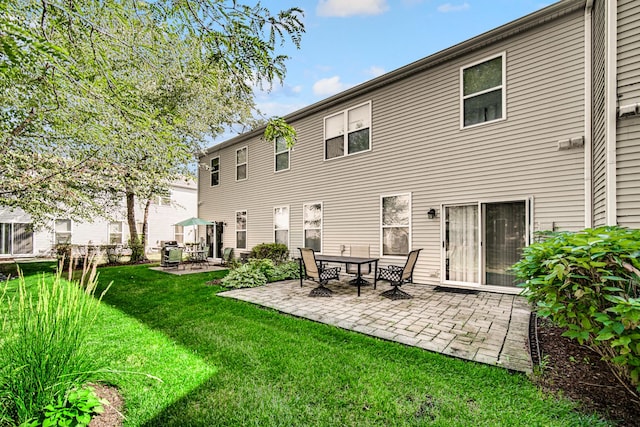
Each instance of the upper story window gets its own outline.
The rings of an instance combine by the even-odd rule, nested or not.
[[[284,138],[280,137],[276,139],[274,146],[275,156],[275,171],[283,171],[289,169],[290,151],[286,144]]]
[[[248,165],[248,158],[247,147],[243,147],[243,148],[236,150],[236,181],[244,180],[247,179]]]
[[[371,102],[365,103],[325,118],[324,123],[325,159],[329,159],[371,150]]]
[[[55,244],[71,244],[71,233],[72,235],[71,220],[69,219],[60,219],[55,221]]]
[[[404,256],[408,254],[410,250],[411,234],[411,193],[391,195],[381,197],[381,222],[382,256]]]
[[[483,123],[505,119],[506,89],[506,73],[505,54],[503,53],[498,56],[461,68],[461,93],[462,97],[461,108],[461,127],[467,127]]]
[[[215,157],[210,160],[210,186],[215,186],[219,185],[220,163],[220,159],[219,157]]]

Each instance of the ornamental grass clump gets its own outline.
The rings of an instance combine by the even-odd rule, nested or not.
[[[577,232],[564,232],[552,233],[543,241],[535,243],[524,249],[522,258],[513,268],[518,278],[525,282],[520,285],[526,287],[528,299],[537,305],[537,314],[548,317],[559,326],[567,329],[564,335],[592,348],[611,366],[613,374],[624,384],[631,383],[637,390],[627,389],[635,395],[640,389],[640,231],[617,227],[601,227]]]
[[[79,281],[66,280],[62,278],[61,267],[56,275],[46,274],[27,279],[20,273],[18,281],[7,282],[0,297],[0,313],[2,317],[2,337],[0,341],[0,425],[16,425],[42,419],[46,406],[65,401],[73,390],[77,390],[90,381],[95,381],[99,367],[88,351],[86,343],[90,326],[96,317],[99,300],[93,297],[96,285],[96,262],[90,267],[86,266]]]

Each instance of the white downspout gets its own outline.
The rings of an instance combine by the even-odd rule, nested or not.
[[[616,108],[617,100],[617,0],[608,0],[606,14],[606,71],[605,94],[605,104],[606,124],[605,132],[606,154],[606,225],[617,225],[617,183],[616,174],[617,170],[616,161],[616,136],[617,114]]]
[[[592,100],[593,96],[592,85],[592,14],[593,0],[587,0],[585,8],[585,74],[584,78],[585,92],[584,137],[584,219],[584,228],[590,228],[593,226],[593,210],[592,157]]]

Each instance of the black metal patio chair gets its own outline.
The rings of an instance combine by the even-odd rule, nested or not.
[[[305,272],[303,277],[317,281],[319,285],[310,292],[309,296],[314,297],[331,297],[332,291],[325,286],[329,280],[339,280],[340,267],[327,267],[319,265],[315,258],[314,250],[310,248],[299,248]]]
[[[405,292],[399,289],[399,287],[406,283],[413,283],[413,272],[419,253],[423,249],[417,249],[411,251],[408,255],[405,265],[402,267],[394,265],[379,268],[377,280],[387,280],[393,288],[380,294],[380,295],[394,300],[401,299],[409,299],[413,297]]]

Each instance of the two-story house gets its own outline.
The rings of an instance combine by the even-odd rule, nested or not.
[[[68,218],[58,218],[46,227],[34,228],[31,217],[20,210],[0,208],[0,258],[16,258],[43,257],[55,255],[55,245],[61,243],[69,243],[73,245],[103,245],[107,244],[126,245],[130,236],[125,209],[114,215],[112,221],[100,217],[93,222],[83,221],[74,221]],[[184,219],[196,216],[197,208],[197,187],[194,182],[181,180],[172,183],[168,197],[157,197],[152,203],[149,213],[147,250],[159,247],[162,241],[176,240],[180,243],[196,240],[194,227],[183,227],[174,225]],[[136,207],[137,231],[141,233],[143,216],[142,207]]]
[[[611,223],[640,228],[640,2],[633,0],[565,0],[285,116],[299,136],[291,151],[283,144],[262,141],[262,128],[210,147],[200,159],[199,186],[198,216],[225,225],[216,229],[221,245],[235,248],[237,254],[263,242],[285,242],[296,256],[298,247],[310,247],[324,254],[347,255],[351,244],[366,244],[382,264],[401,264],[411,249],[423,248],[415,270],[414,282],[505,292],[519,292],[508,269],[520,256],[522,248],[532,242],[536,230],[574,230]]]

